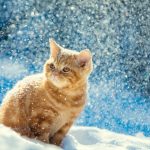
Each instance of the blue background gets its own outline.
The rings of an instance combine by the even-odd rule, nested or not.
[[[24,77],[24,76],[42,71],[44,62],[49,56],[49,38],[53,38],[61,45],[67,48],[78,50],[88,48],[92,51],[94,64],[94,70],[89,80],[89,101],[84,111],[81,116],[77,121],[76,124],[89,126],[95,126],[108,129],[117,132],[134,135],[139,132],[143,132],[146,136],[150,136],[150,52],[149,48],[150,44],[150,5],[149,0],[140,1],[134,0],[110,0],[112,1],[98,0],[75,0],[77,1],[67,0],[62,1],[58,0],[46,0],[42,1],[38,0],[28,0],[24,1],[20,0],[0,0],[0,102],[6,93],[16,82]],[[16,71],[13,67],[17,65],[21,65],[25,71],[16,72]],[[12,66],[12,71],[6,72],[4,68],[10,71]]]

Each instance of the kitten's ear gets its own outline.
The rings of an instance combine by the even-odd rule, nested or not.
[[[49,40],[50,46],[51,56],[52,58],[56,58],[60,50],[60,46],[52,39]]]
[[[90,50],[86,49],[84,50],[83,50],[79,53],[78,58],[78,63],[80,67],[83,67],[87,65],[88,63],[89,65],[89,61],[90,62],[92,58],[92,54],[91,54]]]

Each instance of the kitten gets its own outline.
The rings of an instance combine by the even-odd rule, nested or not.
[[[25,78],[21,82],[20,80],[12,90],[8,92],[0,109],[0,123],[12,128],[17,132],[23,135],[27,136],[31,138],[35,138],[44,142],[59,145],[73,123],[83,109],[86,101],[87,83],[88,77],[92,70],[92,58],[91,54],[89,50],[83,50],[79,52],[74,51],[63,48],[57,44],[54,40],[50,40],[51,55],[44,65],[44,69],[43,73],[30,76]]]

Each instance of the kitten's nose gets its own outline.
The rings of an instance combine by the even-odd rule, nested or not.
[[[58,76],[59,74],[58,70],[57,72],[56,70],[54,73],[54,76]]]

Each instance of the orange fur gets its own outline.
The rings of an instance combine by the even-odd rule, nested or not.
[[[17,132],[23,135],[27,136],[31,138],[35,138],[44,142],[59,145],[73,123],[76,118],[78,117],[84,106],[86,101],[87,79],[92,70],[92,56],[88,50],[84,50],[80,52],[81,53],[65,49],[59,46],[55,41],[51,40],[50,42],[51,52],[51,56],[44,65],[44,69],[43,73],[30,76],[25,78],[21,82],[20,80],[12,90],[8,92],[0,109],[0,123],[12,128]]]

